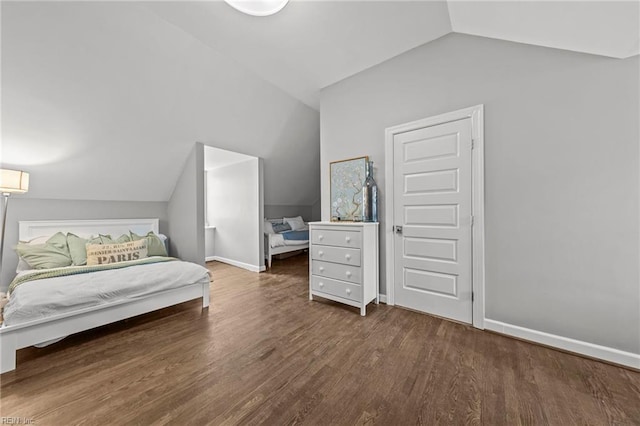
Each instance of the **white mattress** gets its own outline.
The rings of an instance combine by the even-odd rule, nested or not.
[[[128,299],[134,299],[154,293],[198,283],[205,284],[210,281],[207,269],[194,263],[179,261],[170,261],[158,263],[138,265],[126,268],[30,281],[20,285],[11,293],[9,301],[4,310],[4,320],[6,325],[15,325],[81,309]],[[30,272],[22,271],[19,276]]]
[[[284,246],[292,246],[307,245],[310,240],[284,240],[283,235],[279,234],[269,234],[269,244],[271,248],[274,248]]]

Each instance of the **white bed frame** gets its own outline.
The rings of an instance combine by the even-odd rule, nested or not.
[[[158,292],[147,296],[83,309],[17,325],[4,326],[0,327],[0,374],[16,369],[16,351],[22,348],[57,339],[76,333],[174,305],[202,297],[202,309],[209,307],[209,283],[203,285],[199,283],[175,289]],[[105,234],[120,235],[132,231],[138,234],[145,234],[150,231],[159,232],[158,219],[118,219],[110,220],[19,221],[19,239],[23,241],[42,236],[49,236],[59,232],[71,232],[83,238],[90,235]]]
[[[264,235],[265,241],[264,245],[265,249],[265,258],[267,262],[267,266],[270,270],[272,263],[272,258],[274,255],[309,249],[309,243],[298,245],[286,246],[282,246],[274,248],[271,248],[269,238],[269,234],[265,233]],[[273,224],[278,224],[283,223],[283,219],[265,219]]]

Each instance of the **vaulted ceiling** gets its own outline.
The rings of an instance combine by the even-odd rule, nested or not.
[[[244,15],[220,1],[102,2],[1,2],[2,70],[2,134],[0,162],[32,172],[30,197],[109,200],[167,200],[193,143],[199,141],[212,146],[264,158],[266,204],[312,204],[319,198],[319,96],[321,89],[418,46],[453,32],[470,34],[618,58],[640,53],[639,1],[535,1],[328,1],[293,0],[277,15],[261,18]]]
[[[144,3],[147,8],[214,49],[221,52],[308,105],[318,110],[320,89],[451,32],[455,32],[619,58],[640,54],[640,10],[638,1],[483,1],[432,1],[352,1],[292,0],[281,12],[268,18],[257,18],[234,11],[223,2],[170,2]]]

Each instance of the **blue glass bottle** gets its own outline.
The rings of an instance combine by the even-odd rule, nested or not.
[[[377,185],[373,177],[373,161],[367,161],[365,165],[366,169],[366,178],[364,182],[362,191],[363,197],[363,222],[378,222],[378,208]]]

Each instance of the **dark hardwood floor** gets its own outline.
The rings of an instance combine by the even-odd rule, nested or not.
[[[487,425],[640,425],[640,373],[386,305],[369,305],[366,318],[360,317],[357,309],[330,302],[308,301],[308,264],[305,254],[275,263],[269,272],[256,274],[218,263],[208,264],[213,273],[210,309],[202,311],[198,300],[76,335],[43,349],[29,348],[18,351],[18,369],[1,376],[1,416],[31,420],[38,425],[102,424],[119,425],[175,424],[186,425],[284,424],[337,425],[373,424],[388,425],[482,424]]]

